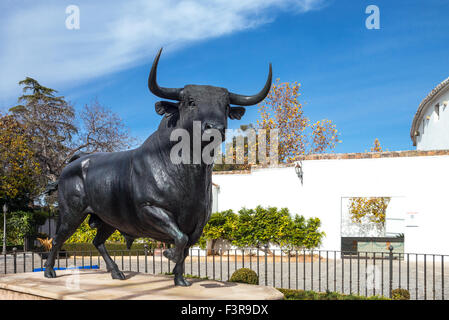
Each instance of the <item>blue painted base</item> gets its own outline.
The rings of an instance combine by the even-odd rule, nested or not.
[[[81,269],[85,270],[86,269],[99,269],[99,266],[97,265],[93,265],[91,266],[81,266],[65,268],[66,267],[61,267],[59,268],[55,267],[54,270],[66,270]],[[45,271],[45,268],[37,268],[33,269],[33,272],[38,272]]]

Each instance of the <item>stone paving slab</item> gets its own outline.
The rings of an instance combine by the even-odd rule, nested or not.
[[[193,284],[189,287],[179,287],[174,285],[172,276],[143,274],[135,272],[124,272],[127,280],[113,280],[108,272],[88,270],[90,271],[68,272],[59,271],[57,278],[51,279],[45,278],[42,272],[11,274],[0,276],[0,299],[35,299],[39,297],[45,299],[70,300],[135,300],[228,300],[276,300],[283,299],[283,295],[276,289],[269,287],[208,280],[187,279]]]

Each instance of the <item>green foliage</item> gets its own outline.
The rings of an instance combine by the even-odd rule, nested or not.
[[[18,211],[14,211],[16,212],[7,213],[7,220],[6,231],[7,229],[6,239],[7,245],[23,245],[24,237],[28,236],[32,236],[36,235],[36,225],[42,224],[41,213],[37,214],[32,212]],[[0,238],[3,238],[3,223],[1,225]],[[3,214],[0,214],[1,221],[3,221]]]
[[[199,245],[202,249],[206,247],[206,240],[212,240],[212,249],[214,249],[215,243],[218,239],[222,239],[231,241],[232,232],[236,225],[237,216],[231,209],[226,211],[218,212],[212,214],[208,222],[203,230],[202,238],[200,238]]]
[[[410,294],[408,290],[402,288],[398,288],[393,290],[391,295],[393,300],[410,300]]]
[[[40,172],[40,168],[38,164],[34,153],[31,147],[31,139],[26,133],[26,127],[22,125],[10,115],[4,116],[0,115],[0,204],[6,203],[9,205],[13,202],[19,201],[26,204],[32,196],[36,193],[36,185],[34,179]]]
[[[275,207],[264,208],[259,206],[254,209],[248,209],[244,208],[240,210],[238,215],[231,210],[213,213],[205,227],[202,235],[197,244],[204,249],[208,240],[212,242],[212,250],[218,239],[224,239],[239,247],[256,247],[261,248],[266,245],[275,244],[287,249],[314,248],[320,245],[325,233],[319,230],[322,222],[317,218],[312,218],[306,219],[302,216],[296,216],[293,220],[287,207],[279,210]],[[88,217],[77,230],[65,243],[91,243],[96,235],[96,230],[89,227],[88,222]],[[124,237],[117,231],[107,240],[110,242],[125,243]]]
[[[69,251],[83,251],[87,252],[91,251],[95,252],[97,251],[92,242],[96,235],[97,230],[90,227],[88,223],[89,219],[89,215],[78,228],[74,234],[67,240],[63,246],[63,249]],[[126,240],[120,232],[116,230],[108,239],[106,242],[106,247],[110,250],[127,250],[126,245]],[[143,243],[134,242],[131,249],[134,250],[143,250],[146,243],[150,255],[156,247],[156,242],[150,239],[143,239]]]
[[[295,216],[291,223],[289,227],[288,237],[285,242],[285,246],[291,249],[312,249],[321,245],[322,240],[325,235],[325,233],[318,230],[321,226],[321,221],[317,218],[310,218],[306,220],[303,216]]]
[[[258,285],[259,281],[258,276],[256,272],[250,269],[246,268],[240,268],[234,272],[229,280],[229,282],[234,282],[250,284]]]
[[[91,243],[95,237],[97,230],[90,228],[88,223],[89,219],[89,215],[78,228],[76,231],[65,243]],[[116,230],[108,239],[108,242],[113,242],[124,243],[126,242],[123,236]]]
[[[349,294],[343,294],[335,292],[320,292],[300,290],[287,289],[283,289],[277,288],[280,292],[284,294],[285,300],[391,300],[387,298],[382,296],[370,296],[368,297]]]
[[[37,225],[43,225],[50,216],[50,212],[45,211],[41,210],[37,210],[39,211],[35,211],[33,214],[34,223]]]
[[[207,244],[207,240],[204,236],[203,234],[195,245],[199,247],[204,250],[205,248],[206,250]]]
[[[254,209],[242,208],[237,216],[230,210],[222,212],[214,213],[206,226],[205,225],[202,241],[211,240],[224,239],[239,247],[255,247],[259,248],[273,244],[285,248],[313,248],[319,246],[325,234],[319,230],[321,223],[318,218],[310,218],[306,220],[303,216],[296,216],[293,220],[287,208],[278,209],[275,207],[270,207],[264,208],[259,206]]]
[[[239,211],[238,228],[234,229],[233,240],[233,244],[240,247],[247,246],[251,246],[260,247],[271,243],[283,246],[282,245],[288,241],[289,231],[289,227],[291,223],[291,219],[288,209],[284,208],[279,210],[275,207],[264,208],[259,206],[254,209],[248,209],[244,208]]]

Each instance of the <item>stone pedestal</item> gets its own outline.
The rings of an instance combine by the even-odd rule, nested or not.
[[[178,287],[174,285],[172,276],[154,275],[132,272],[124,272],[127,278],[126,280],[113,280],[108,272],[100,271],[79,271],[71,270],[67,271],[57,271],[57,278],[49,279],[44,277],[43,272],[0,275],[0,299],[19,299],[26,300],[30,299],[85,300],[137,299],[142,300],[201,300],[205,299],[214,300],[268,300],[283,299],[283,295],[275,289],[270,287],[214,281],[210,280],[188,279],[193,285],[189,287]]]

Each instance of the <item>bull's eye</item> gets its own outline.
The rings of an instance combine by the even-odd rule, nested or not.
[[[195,106],[195,101],[193,99],[189,99],[188,104],[188,106]]]

